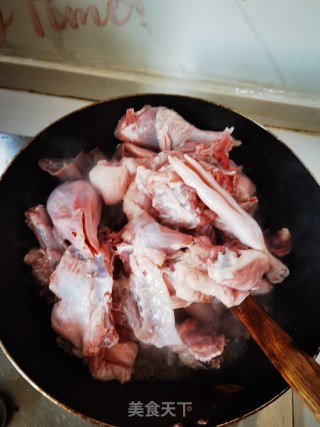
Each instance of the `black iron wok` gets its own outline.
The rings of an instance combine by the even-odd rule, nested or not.
[[[320,189],[310,174],[297,158],[277,139],[257,124],[225,108],[202,100],[173,95],[143,95],[115,99],[96,104],[71,114],[50,126],[34,138],[12,163],[0,182],[0,234],[1,238],[0,251],[1,294],[0,299],[0,337],[6,352],[28,379],[40,389],[57,401],[86,417],[116,426],[169,425],[179,422],[189,426],[199,425],[199,419],[211,426],[225,423],[240,418],[272,401],[288,387],[257,346],[250,340],[244,352],[236,361],[217,371],[191,372],[184,380],[141,381],[133,380],[123,386],[114,381],[105,383],[93,380],[79,359],[70,356],[57,347],[55,334],[50,325],[50,308],[40,297],[29,268],[22,261],[25,253],[37,242],[24,222],[24,212],[31,206],[45,202],[50,192],[57,184],[56,180],[40,170],[36,162],[42,157],[73,157],[82,149],[89,151],[98,146],[111,156],[117,144],[113,132],[119,119],[130,106],[139,109],[146,104],[163,105],[174,109],[190,122],[203,129],[221,130],[234,125],[234,136],[243,141],[242,146],[233,150],[231,156],[237,163],[244,164],[246,172],[256,184],[261,203],[258,218],[263,227],[277,228],[285,226],[291,230],[293,237],[293,251],[285,260],[291,271],[290,277],[265,298],[263,303],[276,320],[308,354],[313,356],[317,353],[320,340]],[[153,402],[191,402],[192,410],[186,412],[186,418],[177,410],[177,417],[151,418],[127,417],[130,401]]]

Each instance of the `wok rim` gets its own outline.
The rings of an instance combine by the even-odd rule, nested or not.
[[[276,139],[281,144],[285,146],[290,152],[303,166],[308,172],[320,188],[320,180],[317,179],[310,170],[308,166],[306,166],[302,159],[299,158],[291,148],[287,145],[272,131],[271,131],[264,125],[233,108],[228,107],[223,104],[212,101],[204,98],[187,95],[170,93],[160,93],[145,92],[147,93],[142,93],[126,95],[121,95],[105,99],[98,101],[94,101],[89,104],[76,109],[60,117],[52,122],[33,136],[19,149],[0,175],[0,183],[9,168],[18,156],[39,136],[54,125],[74,114],[97,105],[107,103],[107,102],[136,97],[153,96],[163,96],[183,98],[187,98],[204,102],[232,112],[252,123],[266,132]],[[319,351],[320,353],[320,346]]]
[[[105,427],[120,427],[115,425],[106,423],[95,419],[85,415],[75,410],[61,402],[57,399],[52,396],[35,383],[23,370],[15,361],[4,345],[1,339],[0,341],[0,347],[3,351],[5,355],[10,362],[23,378],[36,390],[49,400],[62,409],[73,415],[77,416],[86,421],[98,426]],[[239,417],[221,424],[214,425],[216,427],[224,427],[240,421],[258,412],[268,406],[279,398],[291,388],[288,385],[285,389],[275,396],[270,400],[252,411]],[[179,426],[183,427],[183,423],[179,423]],[[176,424],[172,424],[173,427]]]

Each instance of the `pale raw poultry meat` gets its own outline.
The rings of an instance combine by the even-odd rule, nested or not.
[[[274,283],[281,283],[290,272],[285,264],[276,257],[290,253],[292,240],[289,230],[284,227],[275,234],[268,230],[263,233],[254,216],[259,204],[255,185],[241,167],[229,158],[229,151],[241,143],[232,137],[232,128],[220,131],[202,130],[189,123],[176,112],[165,107],[144,106],[139,112],[129,108],[116,126],[115,135],[121,142],[110,160],[98,148],[89,153],[82,152],[73,159],[41,159],[38,164],[45,171],[63,181],[49,196],[46,206],[40,205],[26,211],[27,224],[37,237],[39,247],[31,249],[24,259],[32,268],[35,277],[53,297],[52,326],[64,343],[86,363],[93,378],[103,381],[115,379],[122,383],[129,381],[135,371],[136,361],[143,360],[142,353],[154,358],[154,351],[161,351],[177,369],[182,365],[195,369],[218,369],[223,362],[226,351],[246,336],[237,326],[228,334],[228,324],[235,324],[231,317],[224,323],[229,307],[240,304],[250,293],[263,294],[271,291]]]
[[[243,291],[251,290],[259,285],[263,276],[269,269],[269,262],[268,257],[264,252],[255,250],[253,249],[241,250],[237,253],[226,248],[224,253],[220,251],[217,258],[214,262],[210,258],[208,261],[208,276],[219,285]]]
[[[213,297],[221,301],[228,307],[241,303],[245,297],[250,293],[247,290],[237,289],[237,285],[236,280],[233,280],[233,287],[224,286],[209,276],[209,269],[210,263],[216,263],[220,252],[224,248],[216,247],[208,242],[206,246],[196,243],[184,251],[182,251],[169,261],[167,267],[164,271],[166,277],[171,286],[174,290],[176,296],[185,302],[185,307],[195,302],[211,302]],[[262,278],[258,276],[256,286]],[[245,274],[251,273],[248,268]],[[233,278],[236,279],[234,273]],[[236,265],[234,269],[236,272]]]
[[[152,344],[158,347],[179,344],[180,340],[175,327],[174,313],[170,298],[170,293],[161,271],[167,254],[171,254],[182,248],[192,245],[193,237],[189,235],[173,230],[158,223],[145,212],[129,222],[124,228],[121,237],[124,243],[118,245],[118,252],[121,258],[125,251],[130,273],[126,286],[127,290],[125,298],[124,310],[127,314],[128,321],[136,337],[145,344]]]
[[[85,356],[92,356],[97,354],[101,348],[109,348],[118,342],[118,334],[115,329],[111,311],[112,286],[113,282],[112,273],[105,269],[104,253],[100,254],[93,258],[84,259],[70,246],[65,253],[51,278],[50,289],[58,298],[52,310],[52,326],[61,336],[71,342],[75,349],[76,353]]]
[[[165,165],[155,172],[142,166],[138,167],[136,177],[136,182],[137,188],[151,200],[152,207],[157,213],[161,222],[168,225],[190,229],[205,225],[211,222],[215,215],[209,210],[205,206],[198,197],[194,189],[186,185],[172,169],[169,165]]]
[[[51,175],[64,181],[69,180],[73,180],[82,179],[86,178],[89,172],[96,163],[100,160],[104,159],[105,157],[102,152],[97,149],[95,149],[90,152],[86,153],[82,151],[74,158],[44,158],[39,160],[39,165],[41,169],[47,172]]]
[[[124,117],[119,122],[115,131],[115,135],[119,140],[144,146],[157,150],[159,149],[163,151],[168,150],[182,149],[187,142],[200,143],[205,144],[215,142],[218,151],[228,151],[234,146],[239,145],[239,142],[234,140],[231,135],[229,130],[218,132],[201,130],[190,124],[174,111],[163,107],[156,107],[146,106],[136,112],[132,109],[128,109]]]
[[[115,204],[123,200],[127,192],[129,186],[133,181],[138,167],[144,165],[148,166],[153,162],[153,158],[149,155],[148,150],[145,150],[140,147],[137,147],[140,154],[145,154],[145,157],[134,158],[130,157],[124,157],[119,161],[115,160],[109,161],[104,159],[99,161],[91,170],[89,174],[89,179],[91,183],[103,199],[105,205],[110,206]],[[143,150],[142,153],[139,151]]]
[[[108,205],[113,205],[123,200],[130,183],[130,175],[126,165],[115,165],[105,160],[100,160],[97,164],[89,173],[89,178],[92,185],[102,197],[105,204]]]
[[[58,234],[53,225],[44,205],[40,205],[29,209],[25,214],[26,218],[26,222],[29,227],[34,233],[41,248],[33,248],[28,252],[24,258],[24,262],[32,267],[33,274],[39,283],[44,286],[42,290],[43,295],[50,297],[48,292],[48,288],[50,281],[50,277],[61,258],[67,246],[63,240]]]
[[[135,180],[130,184],[126,193],[123,199],[123,210],[126,215],[128,220],[130,220],[140,215],[144,212],[150,212],[152,208],[152,199],[145,193],[140,191],[137,185]]]
[[[119,342],[112,347],[102,350],[96,355],[90,358],[88,363],[90,372],[93,377],[98,380],[105,381],[116,379],[121,383],[124,383],[129,381],[134,370],[134,364],[139,348],[137,343],[132,341],[127,341],[123,342]]]
[[[124,310],[130,326],[138,340],[145,344],[151,344],[160,347],[179,344],[180,340],[175,327],[175,323],[174,312],[170,300],[170,295],[161,271],[161,267],[165,260],[165,253],[161,251],[136,245],[133,245],[132,252],[129,256],[129,263],[131,271],[128,281],[128,290],[127,297],[124,302]]]
[[[24,256],[24,262],[32,268],[33,275],[39,284],[43,286],[41,293],[43,296],[47,296],[51,300],[51,295],[48,291],[48,287],[50,283],[50,278],[61,258],[61,253],[55,251],[47,250],[40,248],[33,248]]]
[[[192,318],[188,318],[181,324],[177,327],[182,343],[181,345],[172,347],[172,351],[178,354],[181,361],[186,365],[192,367],[196,367],[200,364],[210,366],[210,362],[222,354],[227,341],[223,335],[216,335],[211,328],[203,324]]]
[[[57,187],[50,195],[47,202],[47,209],[50,217],[57,231],[61,237],[71,243],[79,251],[87,255],[98,252],[99,244],[97,236],[97,229],[100,221],[102,205],[99,197],[95,190],[87,181],[81,180],[74,181],[66,182]]]
[[[145,212],[139,216],[130,221],[124,228],[121,235],[123,242],[130,244],[134,244],[138,246],[144,246],[163,251],[167,254],[174,253],[182,248],[186,248],[190,246],[194,240],[192,236],[172,229],[162,225]]]
[[[41,248],[50,250],[54,250],[58,252],[64,252],[66,246],[62,238],[58,234],[54,227],[46,209],[44,205],[38,205],[37,207],[31,208],[25,213],[26,219],[27,224],[34,233],[39,243]]]
[[[241,242],[256,250],[264,252],[269,257],[270,267],[267,273],[268,279],[273,283],[280,283],[289,273],[287,267],[279,260],[274,257],[267,249],[261,229],[255,220],[243,210],[239,204],[233,199],[231,195],[219,186],[211,175],[206,172],[198,162],[188,156],[185,156],[186,164],[179,159],[172,157],[170,160],[176,171],[181,176],[185,183],[195,189],[200,199],[219,216],[219,226],[236,236]]]

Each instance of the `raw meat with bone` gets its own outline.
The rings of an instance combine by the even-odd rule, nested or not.
[[[135,181],[139,190],[152,200],[152,206],[158,214],[161,222],[168,225],[190,229],[209,224],[215,216],[199,199],[195,190],[189,186],[187,186],[174,170],[168,165],[164,165],[159,170],[153,171],[142,166],[138,167]]]
[[[46,297],[49,301],[52,299],[52,295],[48,291],[48,287],[50,283],[50,278],[61,258],[62,254],[56,251],[46,250],[42,248],[33,248],[24,256],[24,262],[32,268],[33,275],[39,284],[43,286],[40,292],[42,296]]]
[[[208,273],[208,261],[211,259],[213,263],[218,257],[220,248],[208,243],[206,247],[196,243],[184,251],[180,251],[171,261],[168,260],[167,266],[164,271],[166,279],[174,290],[177,297],[186,302],[186,306],[196,302],[210,302],[214,296],[228,307],[239,304],[250,293],[246,290],[237,289],[236,281],[233,288],[227,287],[220,284],[210,277]]]
[[[257,250],[264,250],[265,246],[263,236],[261,230],[256,221],[244,212],[230,194],[221,188],[214,179],[197,161],[186,155],[184,162],[174,157],[170,157],[169,161],[177,173],[183,180],[185,184],[195,189],[199,197],[203,202],[207,206],[218,215],[220,221],[224,223],[227,230],[239,239],[243,243]]]
[[[262,251],[268,255],[270,264],[270,268],[267,273],[268,279],[273,283],[277,283],[282,282],[284,278],[288,276],[289,272],[287,267],[267,250],[262,232],[255,220],[242,209],[229,193],[219,186],[212,176],[195,160],[185,154],[185,162],[173,157],[169,159],[174,168],[184,181],[188,185],[195,189],[200,199],[211,209],[218,215],[220,224],[224,224],[227,230],[239,239],[243,243],[254,249]]]
[[[175,327],[175,321],[173,309],[170,302],[170,295],[162,275],[161,268],[165,260],[166,256],[164,252],[144,246],[140,246],[134,243],[130,248],[132,252],[129,256],[129,262],[131,273],[128,280],[126,296],[124,302],[124,310],[129,324],[137,339],[145,344],[151,344],[157,347],[180,344],[180,339]],[[122,249],[119,245],[118,252]]]
[[[140,245],[163,251],[167,254],[173,253],[183,248],[189,247],[193,241],[193,237],[187,234],[176,231],[160,224],[146,212],[130,221],[124,228],[121,234],[122,240],[126,243]]]
[[[52,222],[44,205],[39,205],[29,209],[25,214],[27,224],[34,233],[39,243],[41,248],[46,249],[55,250],[63,253],[66,247],[66,245],[61,237],[57,233],[53,226]]]
[[[115,379],[122,383],[128,382],[131,378],[134,368],[134,364],[138,351],[138,344],[132,341],[126,341],[124,342],[119,342],[110,348],[101,350],[97,355],[89,358],[89,369],[92,376],[96,379],[106,381]]]
[[[150,212],[152,208],[152,200],[144,193],[140,191],[137,185],[135,180],[131,182],[131,183],[123,199],[123,210],[126,215],[128,220],[130,220],[138,216],[145,211]]]
[[[50,195],[47,202],[47,209],[51,219],[60,237],[68,241],[78,250],[82,253],[87,256],[98,252],[100,246],[97,237],[97,229],[100,221],[102,205],[99,197],[93,187],[87,182],[83,180],[66,182],[57,187]]]
[[[104,159],[105,157],[102,152],[97,149],[95,149],[87,153],[82,151],[74,158],[63,159],[59,158],[44,158],[39,160],[39,165],[41,169],[53,176],[63,181],[67,180],[71,180],[84,179],[86,178],[91,168],[100,160]]]
[[[97,164],[89,173],[89,178],[92,185],[102,197],[106,205],[112,205],[121,201],[126,193],[130,182],[130,175],[126,165],[114,164],[106,160],[100,160]]]
[[[71,245],[66,251],[51,278],[50,289],[58,298],[52,310],[52,325],[56,332],[71,342],[74,347],[76,355],[85,356],[93,356],[99,353],[100,349],[111,347],[118,342],[118,334],[114,327],[111,311],[111,300],[113,279],[111,271],[106,271],[106,265],[111,265],[110,260],[104,260],[105,257],[112,257],[112,252],[103,251],[93,258],[83,259]]]
[[[216,150],[227,152],[234,146],[239,145],[239,142],[233,139],[228,129],[222,132],[207,131],[201,130],[190,124],[177,113],[165,107],[157,107],[145,106],[135,113],[133,109],[128,109],[126,113],[120,120],[115,131],[115,136],[121,141],[133,143],[155,149],[159,149],[163,151],[168,150],[182,149],[188,141],[205,144],[215,142]]]
[[[100,160],[92,169],[89,174],[89,179],[91,183],[104,200],[105,205],[113,205],[122,201],[127,191],[129,186],[133,181],[138,167],[142,165],[149,166],[153,163],[154,157],[146,156],[144,157],[123,157],[120,161],[114,160],[110,161],[106,160]],[[139,146],[135,148],[142,150]]]
[[[199,323],[197,320],[190,318],[185,320],[182,324],[178,325],[177,329],[183,345],[172,347],[172,350],[178,354],[182,362],[192,367],[197,365],[194,361],[198,361],[208,365],[212,360],[221,355],[227,342],[224,336],[215,334],[210,326]]]
[[[145,344],[152,344],[158,347],[176,344],[180,342],[175,326],[174,314],[170,299],[170,295],[161,270],[166,258],[166,253],[170,254],[183,247],[187,247],[192,243],[193,237],[173,230],[159,224],[145,212],[138,217],[130,221],[123,229],[121,237],[124,242],[117,246],[117,252],[123,260],[123,253],[127,252],[124,262],[129,264],[130,274],[124,295],[124,308],[129,323],[136,337]]]
[[[217,132],[200,130],[186,121],[177,113],[164,107],[146,106],[137,112],[130,108],[119,123],[114,134],[126,143],[119,146],[111,160],[106,160],[97,149],[87,154],[82,152],[74,159],[42,159],[39,163],[42,168],[60,179],[77,180],[60,185],[50,196],[47,205],[50,219],[44,207],[37,207],[27,213],[27,223],[37,236],[41,247],[30,251],[25,258],[40,282],[48,284],[57,297],[52,313],[52,325],[61,336],[72,344],[74,353],[85,360],[93,377],[100,380],[116,379],[123,383],[130,379],[139,347],[166,347],[177,353],[182,363],[194,368],[220,366],[221,355],[228,340],[220,333],[225,333],[232,340],[220,323],[222,312],[215,307],[238,305],[250,292],[262,293],[269,292],[272,283],[281,282],[289,270],[268,251],[260,228],[251,216],[258,205],[254,184],[229,157],[229,151],[240,143],[231,136],[231,130]],[[271,250],[279,256],[288,252],[291,244],[288,234],[285,229],[275,238],[266,233],[266,241]],[[98,193],[106,205],[101,219],[102,204]],[[129,221],[124,227],[125,215]],[[65,239],[70,245],[67,250]]]
[[[203,160],[211,163],[215,158],[214,175],[221,183],[225,180],[228,191],[233,191],[236,200],[243,203],[251,200],[243,206],[253,215],[257,200],[252,198],[255,192],[255,188],[252,182],[241,172],[240,168],[228,160],[227,153],[232,147],[239,145],[239,142],[234,140],[231,136],[229,131],[220,132],[204,131],[197,129],[184,120],[180,115],[175,112],[164,107],[155,107],[145,106],[143,109],[135,113],[132,109],[127,110],[126,115],[120,120],[115,132],[116,136],[121,140],[130,142],[136,144],[149,145],[151,148],[165,150],[179,150],[186,152],[199,161]],[[152,155],[149,150],[146,155]]]
[[[34,233],[40,245],[40,248],[33,248],[25,255],[24,260],[25,263],[31,266],[33,273],[39,284],[44,286],[41,293],[49,299],[52,299],[47,287],[50,282],[50,277],[60,260],[67,246],[63,240],[58,234],[54,228],[46,209],[43,205],[38,205],[38,206],[31,208],[25,213],[27,225]]]
[[[269,269],[269,262],[268,257],[264,252],[251,249],[243,250],[239,250],[239,255],[227,248],[224,253],[219,252],[217,259],[213,262],[210,258],[208,261],[208,271],[209,277],[215,281],[219,285],[243,291],[248,291],[258,286],[261,281],[263,276]]]
[[[123,159],[124,158],[132,158],[130,157],[137,158],[147,158],[152,159],[158,154],[155,152],[150,150],[134,144],[127,142],[120,144],[113,155],[112,159],[119,160]]]

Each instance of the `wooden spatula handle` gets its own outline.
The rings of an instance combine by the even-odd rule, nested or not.
[[[286,381],[289,384],[315,415],[316,419],[320,421],[320,367],[313,358],[308,355],[294,343],[292,339],[270,316],[255,300],[253,297],[249,296],[238,306],[233,308],[234,312],[266,355]]]

